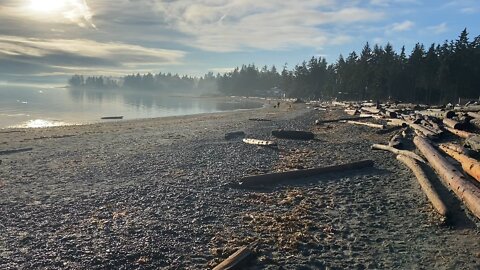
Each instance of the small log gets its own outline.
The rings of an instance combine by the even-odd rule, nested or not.
[[[384,129],[385,129],[385,126],[384,125],[371,123],[365,122],[353,121],[349,120],[347,121],[346,122],[346,123],[358,125],[361,125],[375,128]]]
[[[445,146],[440,145],[440,149],[442,150],[447,154],[459,162],[466,173],[470,175],[478,181],[480,182],[480,162],[461,153],[452,150]]]
[[[377,119],[382,119],[385,117],[382,115],[370,114],[360,113],[360,115],[358,116],[363,117],[369,117]]]
[[[423,191],[437,212],[444,217],[446,217],[448,213],[448,210],[445,204],[429,180],[427,176],[423,170],[417,162],[413,159],[409,157],[402,155],[397,155],[397,160],[403,162],[406,166],[410,168],[416,177]]]
[[[382,111],[381,110],[375,107],[362,107],[361,110],[367,112],[374,114],[378,114]]]
[[[243,141],[245,143],[254,145],[265,146],[275,146],[278,144],[275,141],[261,140],[249,138],[244,138]]]
[[[118,120],[123,119],[123,116],[108,116],[104,117],[101,117],[102,120],[113,120],[117,119]]]
[[[471,149],[476,151],[480,151],[480,135],[473,135],[469,137],[465,140],[465,145],[469,147]]]
[[[443,120],[443,124],[448,127],[451,128],[459,130],[463,130],[464,128],[464,124],[459,122],[452,119],[444,118]]]
[[[374,166],[374,162],[371,160],[364,160],[361,161],[350,163],[325,167],[309,169],[291,171],[275,173],[271,173],[260,175],[249,176],[245,177],[240,180],[240,186],[251,187],[264,185],[268,185],[278,183],[284,181],[290,181],[296,179],[309,177],[324,173],[338,172],[342,172],[348,170],[360,169]]]
[[[408,126],[408,124],[405,120],[399,119],[388,119],[387,121],[387,125],[391,126],[395,126],[406,127]]]
[[[359,111],[355,109],[347,109],[343,110],[349,115],[353,115],[351,116],[359,114]]]
[[[17,153],[31,151],[34,149],[32,148],[22,148],[18,149],[4,150],[0,151],[0,155],[5,155]]]
[[[305,131],[285,130],[274,130],[272,131],[271,132],[272,136],[283,139],[304,140],[310,140],[314,139],[315,135],[311,132]]]
[[[257,121],[261,122],[268,121],[273,121],[269,119],[259,118],[250,118],[247,120],[253,121]]]
[[[405,150],[401,150],[394,148],[390,146],[378,144],[374,144],[370,147],[374,150],[382,150],[389,151],[395,154],[400,155],[408,156],[409,157],[419,161],[423,163],[425,163],[425,160],[413,152]]]
[[[427,159],[440,178],[457,196],[477,218],[480,218],[480,189],[470,182],[466,180],[463,174],[462,174],[452,165],[429,143],[427,139],[417,136],[414,139],[414,143]]]
[[[320,125],[320,124],[336,122],[351,120],[357,120],[373,118],[371,116],[365,117],[363,117],[359,116],[361,117],[356,117],[342,118],[327,120],[316,120],[315,123],[316,125]]]
[[[446,130],[462,138],[468,138],[475,135],[476,134],[472,133],[460,130],[455,129],[448,127],[444,127]]]
[[[213,270],[225,270],[240,269],[242,264],[246,263],[247,259],[251,258],[252,252],[246,247],[242,247],[222,262],[213,268]]]
[[[391,118],[397,118],[397,113],[393,110],[386,109],[388,110],[381,111],[381,114],[386,117]]]
[[[428,110],[424,111],[418,111],[419,114],[437,118],[442,119],[447,118],[451,118],[455,117],[456,113],[453,111],[447,111],[431,110]]]
[[[234,139],[237,138],[241,138],[245,137],[245,132],[241,131],[236,131],[234,132],[230,132],[225,134],[225,139],[228,140]]]

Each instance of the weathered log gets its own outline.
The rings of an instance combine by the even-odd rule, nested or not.
[[[454,110],[460,112],[479,112],[480,110],[480,105],[472,105],[474,106],[459,107],[455,107]]]
[[[455,129],[448,127],[444,127],[446,130],[462,138],[468,138],[475,135],[474,133],[469,132]]]
[[[401,126],[393,126],[388,128],[382,129],[380,129],[374,132],[377,134],[385,134],[390,133],[394,131],[396,131],[402,128]]]
[[[32,148],[19,148],[21,149],[16,149],[4,150],[0,151],[0,155],[5,155],[17,153],[29,151],[31,151],[34,149]]]
[[[271,130],[271,135],[277,138],[285,139],[302,140],[310,140],[314,139],[315,135],[311,132],[305,131],[285,130],[273,130],[272,132]]]
[[[234,132],[230,132],[225,134],[225,138],[226,140],[230,140],[236,138],[241,138],[245,137],[245,132],[241,131],[236,131]]]
[[[275,146],[278,144],[275,141],[261,140],[249,138],[244,138],[243,141],[245,143],[254,145],[265,146]]]
[[[353,115],[351,116],[359,114],[359,111],[355,109],[347,109],[343,110],[349,115]]]
[[[469,137],[465,140],[465,145],[469,147],[469,148],[473,150],[478,151],[480,152],[480,135],[473,135]]]
[[[476,128],[476,129],[480,129],[480,118],[472,118],[474,119],[470,119],[468,123],[472,126]]]
[[[309,177],[324,173],[338,172],[342,172],[346,170],[363,169],[361,168],[372,167],[374,164],[372,160],[365,160],[361,161],[350,163],[325,167],[309,169],[289,171],[285,172],[262,174],[264,175],[257,175],[249,176],[242,178],[239,182],[240,186],[249,187],[274,184],[284,181],[290,181],[296,179]]]
[[[388,119],[387,121],[387,125],[391,126],[395,126],[406,127],[408,126],[408,124],[405,120],[399,119]]]
[[[377,150],[382,150],[389,151],[395,154],[400,155],[408,156],[409,157],[419,161],[423,163],[425,163],[425,160],[413,152],[406,150],[401,150],[385,145],[377,144],[373,144],[371,147],[372,149]]]
[[[413,159],[409,157],[402,155],[397,155],[397,160],[403,162],[406,166],[410,168],[416,177],[423,191],[424,192],[436,211],[441,215],[445,217],[448,213],[448,210],[445,204],[429,180],[427,176],[423,170],[417,162]]]
[[[453,111],[449,111],[431,110],[427,110],[423,111],[417,111],[418,114],[434,117],[441,119],[447,118],[451,118],[455,117],[456,113]]]
[[[393,111],[395,110],[390,110],[388,109],[386,110],[382,110],[381,113],[383,116],[390,118],[397,118],[397,112]]]
[[[374,114],[378,114],[382,111],[381,110],[375,107],[362,107],[361,110],[367,112]]]
[[[350,124],[361,125],[375,128],[384,129],[385,129],[385,126],[381,124],[377,124],[366,122],[353,121],[347,120],[349,121],[345,121],[345,122]]]
[[[443,143],[445,144],[441,144],[438,146],[444,147],[457,152],[465,155],[468,156],[472,155],[472,151],[471,150],[464,147],[460,145],[452,143]]]
[[[222,262],[213,268],[213,270],[224,270],[241,269],[241,265],[242,265],[252,256],[252,252],[246,247],[242,247]]]
[[[480,182],[480,162],[461,153],[452,150],[445,146],[440,145],[440,149],[441,149],[447,154],[459,162],[465,172]]]
[[[342,121],[353,120],[357,120],[373,118],[371,116],[367,117],[363,117],[359,116],[361,117],[354,117],[340,118],[328,120],[317,120],[316,119],[315,124],[319,125],[325,123],[329,123]]]
[[[426,128],[421,125],[417,124],[412,123],[414,122],[408,122],[407,120],[407,122],[411,128],[412,128],[416,131],[420,133],[424,136],[428,138],[433,138],[437,137],[437,134],[434,132]]]
[[[363,117],[369,117],[377,119],[381,119],[386,118],[383,115],[371,114],[360,113],[360,115],[358,116]]]
[[[480,119],[480,113],[471,112],[467,112],[467,115],[473,118],[475,118]]]
[[[460,199],[477,218],[480,218],[480,189],[470,182],[466,180],[463,174],[462,174],[452,165],[429,143],[427,139],[417,136],[413,140],[417,147],[427,159],[440,178]]]
[[[273,121],[271,119],[257,118],[250,118],[247,120],[253,121],[257,121],[261,122],[268,121]]]
[[[463,130],[465,126],[464,125],[464,124],[459,122],[452,119],[444,118],[443,120],[443,124],[448,127],[451,128],[459,130]]]

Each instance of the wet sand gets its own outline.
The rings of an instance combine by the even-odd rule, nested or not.
[[[434,179],[454,213],[449,222],[442,222],[427,201],[413,175],[388,152],[369,150],[372,143],[387,143],[389,134],[376,135],[374,129],[343,124],[312,126],[315,119],[332,119],[344,114],[340,111],[317,112],[300,103],[290,108],[284,103],[281,108],[244,111],[39,129],[0,130],[0,150],[34,148],[30,151],[0,155],[0,269],[209,269],[243,245],[253,245],[257,255],[248,269],[416,269],[480,269],[480,245],[479,220],[464,211],[457,200]],[[232,184],[247,175],[291,169],[332,165],[364,159],[374,159],[375,168],[317,176],[297,183],[261,189],[241,189]],[[279,149],[263,148],[244,144],[240,139],[227,141],[223,138],[226,132],[242,130],[252,137],[270,139],[270,131],[277,128],[311,130],[316,134],[316,141],[278,140]],[[265,122],[249,121],[248,118],[266,118],[274,121]]]

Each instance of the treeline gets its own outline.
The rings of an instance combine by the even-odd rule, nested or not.
[[[427,48],[423,44],[417,43],[412,52],[407,56],[404,46],[398,54],[389,43],[384,46],[376,45],[372,47],[367,43],[359,54],[354,51],[345,58],[341,55],[335,64],[328,64],[325,59],[321,57],[317,58],[313,57],[289,70],[285,66],[280,74],[276,74],[275,67],[258,69],[253,65],[243,66],[221,76],[218,81],[219,89],[226,94],[243,95],[253,95],[270,91],[273,87],[278,87],[286,92],[287,96],[309,98],[313,99],[322,98],[336,98],[353,100],[364,99],[384,100],[390,99],[415,102],[436,103],[451,102],[456,101],[459,97],[464,98],[478,99],[480,94],[480,35],[470,42],[466,28],[456,40],[446,41],[442,44],[433,44]]]
[[[199,78],[187,76],[181,76],[177,74],[163,73],[153,74],[149,73],[141,75],[140,73],[125,76],[117,79],[103,76],[93,76],[85,77],[82,75],[75,75],[70,78],[68,82],[71,87],[76,88],[101,89],[107,89],[122,88],[136,90],[165,91],[163,92],[180,90],[183,91],[191,91],[195,90],[202,91],[206,90],[215,91],[217,87],[217,77],[211,72]]]
[[[478,99],[480,94],[480,35],[470,41],[466,28],[456,40],[446,41],[442,44],[431,44],[427,49],[423,44],[417,43],[411,53],[407,54],[403,46],[398,54],[389,42],[384,46],[366,44],[360,53],[353,51],[345,59],[341,54],[336,63],[328,64],[323,57],[314,58],[297,65],[290,71],[285,65],[279,74],[275,66],[258,68],[253,64],[242,66],[222,75],[209,73],[200,78],[175,75],[168,73],[128,75],[118,80],[105,77],[86,77],[77,74],[70,79],[69,84],[74,87],[114,88],[118,87],[166,91],[180,89],[188,91],[213,91],[217,89],[224,94],[246,96],[284,96],[314,99],[323,98],[335,98],[353,100],[364,100],[368,99],[379,100],[396,100],[429,103],[440,103],[453,102],[460,98]]]

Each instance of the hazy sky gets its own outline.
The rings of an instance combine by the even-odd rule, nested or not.
[[[286,62],[290,67],[313,56],[325,56],[329,62],[335,61],[340,53],[346,55],[353,50],[360,50],[366,41],[383,44],[390,41],[398,51],[403,44],[410,50],[417,41],[427,44],[456,38],[466,26],[472,38],[480,34],[480,0],[439,1],[405,0],[302,0],[297,1],[279,0],[72,0],[0,0],[0,84],[32,82],[65,82],[67,77],[74,73],[89,74],[120,75],[133,72],[170,72],[193,75],[200,75],[209,71],[223,72],[241,64],[255,63],[260,66],[275,64],[280,69]]]

